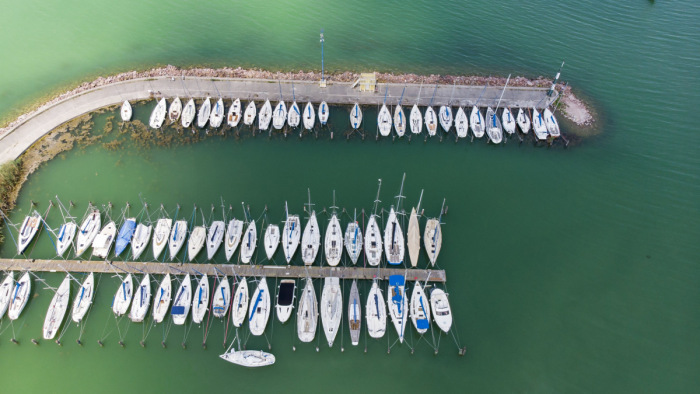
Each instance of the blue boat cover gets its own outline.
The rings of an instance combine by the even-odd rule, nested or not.
[[[115,248],[115,256],[119,256],[131,241],[136,225],[135,220],[131,219],[125,221],[120,230],[116,241]]]
[[[183,306],[173,306],[172,309],[172,315],[181,315],[185,313],[185,307]]]
[[[252,310],[253,312],[250,316],[249,321],[252,321],[253,317],[254,318],[258,303],[261,301],[263,295],[264,289],[261,289],[259,293],[255,303]]]
[[[415,322],[417,323],[417,328],[420,329],[428,329],[429,327],[429,323],[427,319],[419,319]]]

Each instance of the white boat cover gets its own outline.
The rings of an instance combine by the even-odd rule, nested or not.
[[[300,299],[297,315],[297,331],[299,340],[306,343],[310,342],[314,339],[316,331],[318,319],[318,307],[316,295],[312,280],[309,278],[306,279],[306,284]]]
[[[66,313],[70,298],[70,277],[67,275],[62,282],[56,291],[48,309],[43,327],[43,335],[44,339],[49,340],[54,338],[62,323]]]
[[[324,280],[324,285],[321,298],[321,320],[329,347],[332,347],[340,325],[342,318],[343,307],[342,302],[342,293],[339,282],[339,278],[335,277],[326,277]]]

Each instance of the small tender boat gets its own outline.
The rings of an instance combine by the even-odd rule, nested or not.
[[[254,101],[250,101],[245,110],[243,119],[244,121],[244,125],[250,126],[253,125],[257,112],[257,108]]]
[[[166,218],[162,218],[157,221],[153,236],[153,254],[154,260],[158,260],[159,257],[162,252],[168,241],[172,225],[172,219]]]
[[[542,115],[537,109],[533,108],[532,111],[533,111],[532,116],[533,130],[537,139],[541,141],[546,140],[548,135],[547,128]]]
[[[390,316],[399,337],[399,341],[403,342],[404,338],[404,334],[408,313],[408,301],[405,292],[405,278],[400,275],[390,275],[389,280],[388,295],[387,302]]]
[[[182,112],[181,119],[181,123],[184,128],[189,128],[192,123],[195,117],[196,113],[196,108],[194,100],[190,99],[185,106]]]
[[[307,102],[307,103],[304,110],[303,117],[303,124],[305,129],[309,130],[313,129],[315,122],[315,111],[313,106],[311,102]]]
[[[240,241],[244,223],[240,220],[234,218],[229,221],[227,228],[225,240],[225,246],[226,260],[229,261],[233,255]]]
[[[378,126],[380,134],[385,137],[390,135],[391,131],[392,124],[392,120],[390,112],[386,106],[386,104],[383,104],[378,114],[377,119]]]
[[[206,229],[204,225],[201,226],[195,226],[190,235],[188,242],[188,249],[187,247],[188,255],[188,260],[192,262],[199,253],[204,245],[206,237]]]
[[[450,330],[452,323],[452,316],[448,298],[446,294],[442,289],[435,288],[431,291],[430,298],[433,314],[433,319],[440,329],[446,333]]]
[[[280,101],[276,106],[273,113],[272,120],[273,127],[278,130],[283,127],[287,119],[287,110],[286,105],[284,101]]]
[[[100,212],[96,209],[91,211],[82,223],[77,235],[76,250],[76,257],[80,257],[88,247],[92,244],[94,239],[100,230],[101,225]]]
[[[367,262],[372,266],[376,266],[380,264],[382,253],[382,242],[380,229],[376,221],[376,215],[371,215],[367,225],[367,228],[365,234],[365,254],[367,258]]]
[[[336,214],[333,213],[326,231],[324,242],[324,250],[327,263],[331,266],[337,266],[340,262],[343,250],[343,235],[341,226]]]
[[[415,206],[412,210],[410,215],[407,233],[407,247],[411,264],[412,267],[416,267],[418,262],[420,247],[420,231],[417,213]]]
[[[169,237],[169,245],[170,259],[172,260],[176,257],[183,245],[186,237],[187,231],[187,222],[183,220],[180,220],[175,222]]]
[[[414,325],[419,334],[424,334],[429,329],[430,309],[428,298],[424,292],[422,287],[418,281],[416,281],[412,293],[410,307],[410,314]]]
[[[152,226],[139,223],[137,226],[131,243],[132,249],[133,260],[137,260],[146,248],[151,238]]]
[[[156,323],[161,323],[166,315],[169,308],[172,297],[172,285],[170,275],[171,274],[167,273],[162,280],[159,287],[155,293],[153,311],[153,318]]]
[[[472,109],[470,116],[470,126],[472,130],[474,137],[479,138],[483,137],[485,130],[485,123],[480,111],[475,105]]]
[[[523,108],[520,108],[516,119],[517,123],[520,128],[522,133],[527,135],[531,128],[531,122],[526,112]]]
[[[326,277],[324,280],[324,285],[321,298],[321,304],[320,308],[321,314],[321,320],[329,347],[332,347],[334,341],[338,331],[342,318],[342,292],[339,283],[339,278],[335,277]]]
[[[273,354],[265,352],[261,350],[249,350],[237,351],[232,348],[229,352],[220,355],[219,357],[231,363],[246,367],[257,367],[273,365],[275,362],[275,357]]]
[[[469,122],[467,117],[462,107],[459,107],[457,113],[455,117],[455,125],[456,133],[458,138],[463,138],[467,137],[468,130],[469,126]]]
[[[515,118],[513,116],[509,108],[504,108],[502,114],[502,122],[503,128],[508,134],[512,134],[515,132],[516,126]]]
[[[227,116],[227,122],[228,126],[232,127],[236,127],[239,123],[241,119],[241,102],[239,98],[236,98],[232,103],[229,109]]]
[[[212,312],[215,317],[220,318],[224,318],[229,308],[231,300],[231,288],[228,280],[226,276],[224,276],[219,283],[213,295],[212,308]]]
[[[197,117],[197,126],[200,128],[204,128],[208,122],[210,118],[211,112],[211,104],[210,97],[207,97],[203,102],[198,112]]]
[[[439,121],[442,127],[445,132],[449,132],[450,128],[452,127],[453,119],[453,115],[452,110],[450,106],[441,106],[439,109]]]
[[[345,246],[348,254],[353,264],[356,264],[361,253],[363,244],[363,238],[361,229],[359,225],[356,221],[351,221],[353,222],[348,223],[345,234]]]
[[[306,343],[310,342],[314,339],[316,331],[318,318],[318,305],[314,286],[311,279],[307,278],[299,303],[297,315],[297,331],[299,340]]]
[[[59,230],[56,240],[56,249],[58,256],[62,256],[71,244],[72,246],[75,235],[77,228],[76,223],[72,222],[67,222],[62,225]]]
[[[43,338],[49,340],[54,338],[63,321],[69,303],[70,295],[70,277],[67,275],[58,288],[49,306],[43,327]]]
[[[348,305],[348,318],[352,346],[356,346],[359,344],[359,340],[361,328],[361,304],[356,280],[353,280],[350,293]]]
[[[150,305],[151,293],[150,277],[149,274],[145,274],[134,294],[133,301],[129,315],[130,320],[133,322],[142,322],[147,314]]]
[[[224,236],[225,229],[225,225],[223,221],[214,221],[209,228],[206,241],[207,252],[207,256],[208,260],[212,260],[214,256],[219,248],[223,240]]]
[[[329,116],[329,108],[325,100],[320,103],[318,113],[319,120],[322,126],[326,126]]]
[[[265,277],[262,277],[251,299],[251,303],[249,313],[249,328],[252,335],[259,336],[263,334],[270,315],[270,296]]]
[[[387,262],[392,265],[398,265],[403,263],[405,248],[404,235],[394,209],[392,205],[384,234],[384,241],[385,253],[387,257]]]
[[[282,279],[280,283],[277,295],[276,309],[278,320],[282,323],[287,322],[293,310],[294,306],[296,283],[294,279]]]
[[[503,136],[501,123],[493,110],[488,106],[486,114],[486,132],[491,142],[498,144],[502,141]]]
[[[133,283],[131,274],[129,273],[122,282],[119,287],[114,297],[112,307],[113,312],[118,316],[121,316],[127,313],[130,304],[133,296]]]
[[[241,242],[241,252],[240,254],[242,263],[246,264],[250,262],[255,251],[257,243],[257,231],[255,222],[253,219],[248,226]]]
[[[397,105],[394,111],[394,115],[393,122],[396,133],[400,138],[405,134],[406,128],[406,121],[404,112],[401,105]]]
[[[358,129],[360,126],[362,122],[362,112],[358,103],[355,103],[351,111],[350,116],[350,123],[353,129]]]
[[[301,241],[302,247],[302,259],[305,265],[312,265],[316,258],[320,245],[320,233],[315,213],[316,212],[312,210],[309,220],[306,225]]]
[[[282,236],[282,245],[287,263],[289,264],[299,244],[301,235],[299,215],[287,215]]]
[[[132,114],[132,107],[129,102],[129,101],[125,100],[122,105],[120,113],[122,121],[126,122],[131,120]]]
[[[209,123],[212,128],[216,128],[220,127],[223,121],[224,117],[224,103],[222,98],[219,98],[211,111]]]
[[[26,216],[21,226],[19,231],[18,244],[18,254],[22,254],[29,244],[33,239],[37,232],[42,221],[41,216],[36,210],[30,215]]]
[[[545,108],[543,117],[544,117],[545,124],[548,132],[550,136],[556,138],[560,136],[560,129],[558,123],[553,114],[549,109],[550,108]]]
[[[4,316],[10,304],[15,287],[14,276],[14,272],[10,271],[5,277],[3,281],[0,285],[0,320]]]
[[[149,120],[149,126],[154,129],[159,129],[163,124],[166,116],[167,110],[167,103],[165,99],[166,98],[162,98],[157,104],[152,113]]]
[[[435,135],[437,130],[437,125],[438,121],[435,112],[431,106],[428,106],[426,110],[424,119],[428,134],[431,137]]]
[[[375,338],[381,338],[384,336],[386,329],[386,307],[384,303],[384,298],[379,287],[376,279],[375,279],[370,290],[366,304],[366,317],[369,336]]]
[[[126,248],[131,241],[136,227],[136,218],[127,218],[123,224],[117,236],[115,244],[115,256],[119,256]]]
[[[175,296],[171,310],[171,314],[173,318],[173,323],[177,325],[183,325],[185,322],[191,306],[192,292],[190,275],[188,272],[183,280]]]
[[[182,103],[179,97],[176,96],[176,97],[170,105],[168,112],[168,118],[171,124],[172,124],[178,121],[182,113]]]
[[[90,273],[83,282],[76,295],[73,306],[71,315],[73,322],[79,323],[84,318],[92,303],[94,292],[94,274]]]
[[[259,130],[267,130],[270,124],[272,116],[272,110],[271,105],[269,100],[266,100],[260,111],[258,118],[259,126]]]
[[[265,250],[268,260],[272,258],[280,242],[280,235],[279,226],[270,224],[267,228],[264,237],[264,242]]]
[[[26,272],[15,284],[13,289],[8,312],[8,317],[12,320],[16,320],[19,316],[26,305],[30,296],[31,286],[30,276],[29,272]]]
[[[424,238],[424,245],[430,261],[433,266],[437,258],[441,249],[442,237],[440,223],[439,219],[432,218],[427,221],[425,229]]]
[[[290,107],[287,116],[287,122],[290,127],[294,128],[298,127],[300,123],[301,117],[300,110],[295,100],[292,105]]]
[[[108,257],[111,248],[114,242],[116,235],[116,227],[115,222],[111,221],[104,226],[104,227],[100,232],[95,238],[92,244],[93,249],[92,256],[99,257],[105,259]]]
[[[410,129],[413,134],[421,134],[422,130],[423,117],[421,112],[415,103],[410,113]]]
[[[246,317],[248,310],[249,297],[249,293],[246,278],[242,276],[232,300],[231,308],[232,312],[231,316],[232,318],[232,322],[235,327],[240,327],[243,323]]]
[[[192,301],[192,319],[194,323],[199,324],[203,321],[204,316],[208,308],[209,302],[209,284],[207,275],[205,273],[200,279]]]

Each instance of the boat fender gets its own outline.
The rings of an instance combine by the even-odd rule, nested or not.
[[[35,339],[34,338],[30,341],[32,341],[32,343],[38,346],[39,344],[39,342]]]
[[[166,348],[166,344],[165,341],[162,341],[161,344],[164,349]]]
[[[14,338],[12,338],[11,341],[12,342],[18,345],[19,345],[19,342]]]

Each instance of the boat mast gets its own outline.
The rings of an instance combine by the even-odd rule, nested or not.
[[[333,204],[330,208],[332,209],[333,213],[333,215],[335,215],[338,208],[335,203],[335,190],[333,190]]]
[[[310,217],[312,210],[312,206],[315,205],[311,203],[310,194],[310,189],[307,188],[308,198],[308,203],[304,205],[306,205],[308,206],[308,210],[307,213],[309,214],[309,218]]]
[[[422,198],[424,190],[422,188],[421,193],[419,199],[419,201],[417,205],[416,210],[417,215],[420,215],[420,207],[422,200]]]
[[[376,198],[374,202],[373,212],[372,216],[376,216],[377,206],[378,208],[378,203],[380,203],[379,197],[380,193],[381,185],[382,180],[380,179],[378,180],[379,184]]]
[[[404,172],[401,184],[400,191],[398,196],[396,196],[397,200],[397,203],[396,212],[400,214],[400,203],[402,198],[404,198],[406,197],[402,195],[403,187],[406,175]]]
[[[498,101],[496,108],[494,112],[494,116],[496,114],[498,109],[499,109],[501,100],[504,94],[508,84],[511,74],[509,74],[509,75],[503,89]]]

